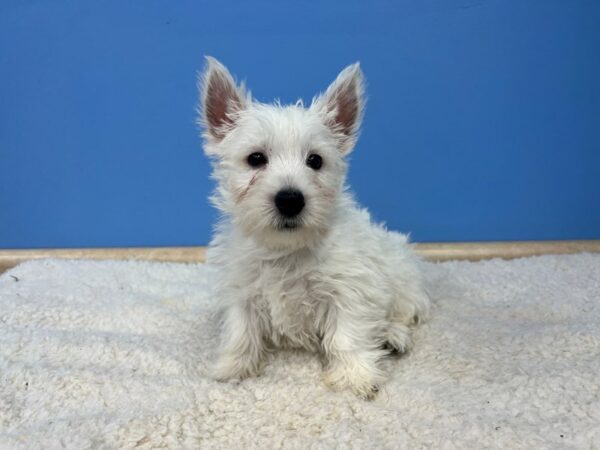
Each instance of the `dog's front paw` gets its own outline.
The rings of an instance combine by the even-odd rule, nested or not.
[[[380,389],[380,385],[383,380],[381,372],[376,368],[368,368],[361,364],[345,363],[337,362],[323,374],[323,380],[327,386],[335,390],[351,389],[354,394],[365,400],[371,400],[375,398]]]
[[[260,367],[247,361],[242,358],[235,358],[225,355],[219,358],[212,367],[211,374],[215,380],[223,382],[233,380],[242,380],[246,378],[254,377],[260,375]]]

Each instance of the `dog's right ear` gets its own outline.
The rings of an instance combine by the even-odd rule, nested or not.
[[[213,57],[206,56],[206,66],[199,79],[199,87],[201,98],[199,123],[205,128],[205,137],[216,142],[220,142],[234,126],[238,115],[245,107],[247,101],[244,86],[238,87],[226,67]]]

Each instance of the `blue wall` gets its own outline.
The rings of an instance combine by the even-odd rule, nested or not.
[[[369,102],[362,137],[354,155],[350,179],[359,200],[392,228],[408,231],[419,241],[600,238],[600,2],[593,0],[439,0],[288,2],[275,0],[228,2],[208,1],[3,1],[0,5],[0,247],[206,245],[215,216],[206,199],[211,189],[209,167],[203,155],[194,121],[196,71],[202,67],[204,53],[216,56],[249,85],[259,100],[309,98],[326,86],[343,66],[360,59],[369,84]]]

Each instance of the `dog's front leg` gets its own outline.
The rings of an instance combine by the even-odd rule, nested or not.
[[[230,306],[225,313],[221,338],[220,354],[213,368],[213,375],[215,379],[222,381],[233,379],[240,379],[258,375],[261,369],[265,351],[264,340],[264,325],[258,313],[250,303],[238,304]]]
[[[378,393],[380,384],[385,380],[385,375],[379,366],[379,362],[385,355],[385,351],[379,348],[373,337],[375,325],[371,326],[363,320],[357,319],[346,313],[338,312],[335,323],[335,329],[325,330],[323,345],[328,362],[324,376],[324,380],[327,385],[335,389],[349,388],[358,396],[365,399],[371,399]]]

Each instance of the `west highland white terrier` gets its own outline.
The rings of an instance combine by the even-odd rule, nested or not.
[[[346,185],[347,156],[355,146],[364,109],[364,79],[358,63],[346,67],[333,83],[306,108],[300,100],[295,105],[265,104],[254,101],[243,85],[238,86],[226,68],[215,59],[208,57],[206,67],[200,79],[201,102],[200,113],[205,152],[213,160],[213,176],[218,182],[212,201],[223,214],[207,253],[207,261],[218,269],[217,296],[224,305],[220,354],[212,371],[217,380],[239,379],[258,375],[270,350],[276,348],[300,348],[320,353],[325,361],[324,382],[335,389],[349,388],[362,398],[372,398],[387,377],[381,361],[393,351],[404,352],[411,347],[411,328],[426,316],[429,303],[417,260],[404,236],[372,223],[368,212],[358,207]]]

